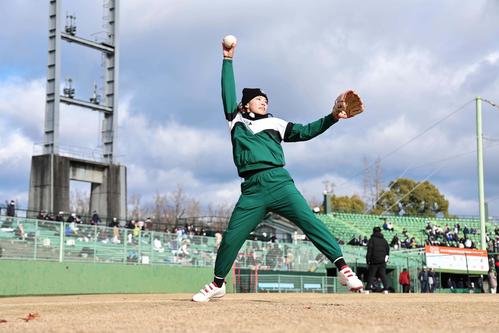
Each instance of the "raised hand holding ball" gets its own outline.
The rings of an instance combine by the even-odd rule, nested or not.
[[[231,35],[228,35],[223,38],[223,44],[225,48],[230,49],[234,46],[237,41],[237,38],[235,36]]]

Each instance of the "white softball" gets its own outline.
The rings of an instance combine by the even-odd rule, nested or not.
[[[228,35],[223,38],[223,43],[225,47],[229,49],[233,47],[233,45],[237,42],[237,38],[234,36],[232,35]]]

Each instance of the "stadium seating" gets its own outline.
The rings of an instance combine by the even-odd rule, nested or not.
[[[3,249],[3,259],[54,260],[101,263],[148,264],[163,264],[213,267],[216,256],[215,237],[209,237],[146,231],[142,231],[138,237],[133,235],[133,229],[118,228],[118,237],[114,239],[113,228],[82,224],[73,225],[75,230],[65,229],[71,224],[23,218],[9,218],[0,216],[0,245]],[[409,237],[415,237],[419,245],[423,245],[427,238],[425,227],[428,222],[444,227],[446,223],[451,227],[458,223],[478,230],[477,234],[468,236],[479,245],[479,221],[475,219],[454,219],[383,216],[359,214],[335,213],[318,216],[338,239],[348,242],[352,237],[365,236],[370,237],[373,227],[382,225],[386,218],[394,225],[395,232],[384,232],[386,238],[390,241],[393,234],[398,234],[402,240],[401,232],[404,227]],[[247,268],[255,264],[263,270],[324,271],[325,258],[309,241],[296,241],[292,243],[281,243],[273,250],[274,244],[248,240],[243,246],[236,260],[236,267]],[[406,266],[409,260],[421,261],[420,250],[392,251],[391,264]],[[366,247],[342,245],[346,261],[353,263],[365,263]],[[25,234],[20,234],[20,224]],[[488,225],[488,230],[493,231],[492,225]],[[155,240],[159,241],[159,247],[155,244]]]
[[[377,226],[381,227],[386,220],[391,222],[394,228],[394,232],[385,231],[384,234],[389,242],[395,233],[402,241],[402,230],[405,228],[409,237],[414,237],[419,246],[423,246],[427,237],[425,230],[427,223],[435,224],[444,227],[447,223],[451,229],[458,223],[461,227],[459,236],[464,238],[463,228],[466,226],[477,230],[477,234],[468,234],[468,236],[475,244],[479,244],[480,240],[480,223],[478,219],[464,218],[458,218],[454,219],[448,218],[429,218],[417,217],[395,216],[384,216],[364,214],[336,213],[325,215],[317,215],[328,227],[337,238],[347,242],[351,239],[360,235],[369,237],[372,233],[373,227]],[[489,233],[495,228],[491,223],[487,223],[487,229]]]

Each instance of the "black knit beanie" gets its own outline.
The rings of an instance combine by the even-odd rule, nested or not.
[[[268,102],[268,98],[267,96],[261,89],[257,88],[244,88],[242,92],[243,94],[241,101],[241,104],[244,106],[248,103],[254,98],[258,96],[262,96],[266,98]]]

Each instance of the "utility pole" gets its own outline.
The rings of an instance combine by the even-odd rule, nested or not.
[[[487,246],[486,245],[485,210],[485,200],[484,181],[483,158],[483,143],[482,120],[481,98],[476,96],[476,115],[477,149],[478,186],[479,202],[480,227],[481,245],[481,249],[485,250]]]

